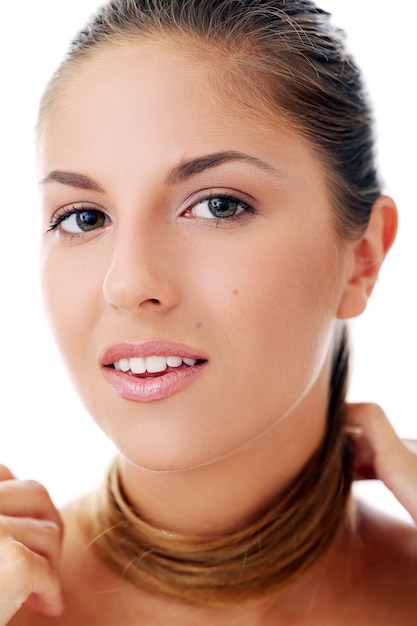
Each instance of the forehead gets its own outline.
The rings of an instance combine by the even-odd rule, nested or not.
[[[227,124],[256,124],[257,128],[270,132],[272,127],[289,128],[288,120],[276,111],[269,110],[265,105],[265,98],[259,98],[259,89],[252,83],[245,80],[245,72],[241,63],[236,64],[236,58],[221,51],[216,46],[208,47],[207,43],[170,36],[163,38],[145,38],[133,43],[129,41],[97,48],[86,57],[68,66],[52,91],[50,100],[53,104],[46,113],[45,120],[50,121],[51,117],[64,123],[64,112],[71,112],[74,119],[78,110],[82,110],[82,117],[86,118],[91,109],[98,115],[104,104],[108,112],[113,105],[114,110],[131,114],[136,110],[154,117],[159,114],[161,123],[175,113],[179,118],[200,119],[201,125],[206,114],[218,124],[223,120]]]
[[[241,92],[233,82],[224,84],[228,74],[220,62],[218,52],[211,58],[203,58],[205,50],[192,55],[191,50],[168,43],[145,40],[139,43],[105,47],[73,67],[72,71],[60,85],[53,108],[45,121],[41,144],[42,157],[47,161],[46,168],[63,167],[90,170],[91,161],[113,167],[123,159],[126,168],[133,163],[156,163],[163,168],[190,157],[227,150],[240,151],[276,165],[278,159],[280,170],[298,170],[303,166],[305,176],[310,172],[317,178],[321,176],[321,167],[310,145],[282,119],[275,115],[273,119],[242,102]]]

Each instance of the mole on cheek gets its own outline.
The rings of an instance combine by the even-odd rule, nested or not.
[[[238,289],[233,289],[232,293],[234,294],[232,295],[238,295],[239,293]]]
[[[196,330],[197,329],[201,328],[202,324],[200,321],[196,321],[195,326]]]

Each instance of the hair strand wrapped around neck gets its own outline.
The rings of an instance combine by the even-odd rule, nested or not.
[[[332,393],[329,408],[327,433],[320,446],[288,488],[253,521],[232,533],[221,536],[187,536],[151,526],[132,508],[124,495],[116,461],[110,469],[106,485],[97,493],[87,531],[89,541],[102,559],[129,582],[149,592],[185,602],[212,606],[254,600],[280,590],[298,578],[322,556],[339,530],[347,520],[352,476],[351,458],[348,440],[342,429],[342,419],[348,368],[346,331],[344,327],[335,352],[331,385]]]

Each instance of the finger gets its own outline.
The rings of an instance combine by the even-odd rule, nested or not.
[[[357,426],[350,427],[352,426],[346,425],[344,431],[350,438],[353,445],[354,480],[368,480],[377,478],[375,473],[374,462],[374,452],[368,439],[364,435],[362,428]]]
[[[47,519],[54,522],[62,529],[62,522],[60,516],[47,491],[41,484],[35,481],[22,481],[14,479],[7,479],[0,483],[0,510],[1,514],[12,517],[30,517],[42,519]]]
[[[0,464],[0,481],[6,480],[10,480],[15,478],[15,477],[8,467],[4,466],[5,465]]]
[[[377,405],[363,404],[358,404],[347,407],[346,419],[349,425],[362,428],[364,440],[358,445],[362,447],[362,456],[367,447],[370,452],[376,476],[381,479],[410,513],[415,520],[417,520],[417,458],[401,440],[397,435],[381,408]]]
[[[416,456],[417,456],[417,440],[406,439],[402,439],[403,444]]]
[[[365,436],[362,428],[358,426],[352,426],[347,424],[344,429],[346,434],[350,436],[354,447],[354,457],[355,479],[360,480],[374,479],[377,478],[374,466],[374,452],[369,439]],[[403,439],[402,437],[401,442],[407,448],[417,457],[417,440],[411,439]]]
[[[373,459],[374,463],[383,463],[389,459],[392,461],[396,459],[400,462],[404,459],[409,459],[413,456],[408,448],[403,443],[396,433],[382,409],[377,405],[368,403],[366,404],[350,404],[346,413],[346,421],[350,428],[348,432],[357,433],[356,442],[358,456],[365,461]]]
[[[63,602],[61,592],[59,591],[58,601],[51,602],[50,600],[39,594],[34,593],[29,596],[25,603],[28,608],[33,611],[42,613],[52,617],[56,617],[62,614],[63,608]]]
[[[15,614],[24,602],[28,600],[34,608],[48,615],[56,616],[62,613],[63,607],[63,602],[59,578],[57,573],[44,558],[32,552],[24,545],[9,538],[8,542],[3,539],[2,544],[2,558],[0,562],[0,577],[2,581],[0,609],[0,623],[7,623],[11,617]]]
[[[61,555],[62,532],[60,527],[55,523],[48,520],[42,520],[27,518],[17,518],[0,515],[0,525],[2,532],[10,536],[15,540],[23,544],[32,551],[46,558],[50,563],[53,568],[58,569]]]
[[[32,575],[30,580],[28,586],[32,591],[27,596],[26,600],[32,609],[43,613],[50,616],[57,616],[61,614],[63,610],[63,599],[58,572],[50,566],[46,560],[34,553],[30,552],[28,557],[33,563],[31,570]]]

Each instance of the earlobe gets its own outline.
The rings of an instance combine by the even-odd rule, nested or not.
[[[381,265],[394,240],[396,235],[398,218],[396,205],[390,197],[381,195],[376,200],[373,206],[368,226],[361,239],[353,244],[351,264],[345,288],[340,301],[337,315],[338,319],[346,319],[360,315],[366,307],[368,299],[371,294],[377,279]]]

